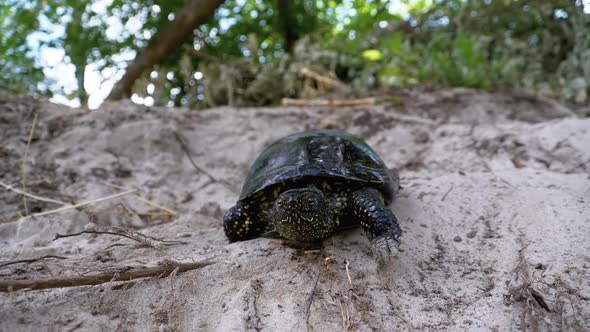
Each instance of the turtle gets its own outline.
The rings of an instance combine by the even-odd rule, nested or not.
[[[225,214],[223,219],[224,231],[230,242],[249,240],[272,233],[292,241],[318,243],[339,231],[360,226],[369,240],[373,254],[380,261],[396,255],[402,233],[394,214],[388,207],[399,187],[399,177],[396,171],[388,169],[382,159],[361,138],[340,130],[313,130],[295,133],[278,140],[266,148],[253,163],[248,173],[238,201]]]

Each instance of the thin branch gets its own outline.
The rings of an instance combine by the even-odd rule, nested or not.
[[[149,45],[139,52],[133,61],[127,66],[124,76],[114,85],[106,100],[119,100],[130,96],[135,81],[143,74],[145,70],[163,62],[175,50],[181,46],[199,25],[203,24],[214,14],[215,10],[225,2],[225,0],[192,0],[184,2],[184,6],[174,13],[175,18],[166,26],[158,32],[158,34],[151,39]]]
[[[0,181],[0,185],[8,190],[10,190],[22,195],[37,200],[66,206],[71,204],[65,202],[48,198],[43,197],[28,193],[12,186]]]
[[[63,238],[79,236],[83,234],[104,234],[124,237],[141,243],[145,243],[145,241],[136,237],[133,236],[125,232],[100,231],[96,231],[88,230],[86,231],[82,231],[77,233],[63,234],[56,233],[54,238],[53,241]]]
[[[56,209],[48,211],[38,213],[31,215],[36,217],[60,212],[71,209],[79,208],[80,207],[91,204],[101,202],[112,199],[132,193],[136,191],[137,190],[132,189],[132,190],[125,191],[120,193],[93,200],[85,201],[74,205],[70,205],[66,206]]]
[[[372,105],[377,102],[376,98],[370,97],[371,98],[351,99],[338,100],[326,99],[299,99],[285,98],[281,99],[281,105],[284,106],[324,107],[344,107],[364,105]]]
[[[174,262],[162,266],[145,268],[123,267],[119,268],[115,271],[94,274],[78,277],[69,277],[42,279],[22,280],[0,280],[0,292],[9,292],[23,289],[36,290],[94,285],[116,281],[127,281],[135,279],[160,276],[165,277],[169,275],[176,270],[182,272],[198,269],[210,265],[215,264],[215,262],[203,261],[205,262],[185,263]]]
[[[79,236],[83,234],[103,234],[124,237],[138,242],[144,244],[149,245],[148,240],[151,240],[163,243],[170,244],[187,244],[187,242],[181,241],[160,239],[155,237],[143,234],[139,232],[131,233],[127,232],[123,230],[119,231],[100,231],[88,230],[76,233],[66,234],[62,234],[56,233],[53,241],[63,238]]]
[[[208,171],[196,164],[192,157],[190,150],[187,144],[185,139],[183,138],[181,134],[175,131],[174,134],[181,147],[187,156],[189,160],[192,165],[197,171],[202,173],[209,178],[210,182],[217,183],[221,183],[231,190],[233,190],[231,184],[226,181],[217,179],[211,175]]]
[[[168,240],[162,239],[144,234],[139,232],[134,233],[136,234],[147,239],[153,240],[159,242],[169,244],[188,244],[188,242],[184,241],[172,240]]]
[[[299,99],[285,98],[281,99],[281,106],[312,107],[347,107],[378,104],[385,99],[382,97],[371,97],[367,98],[334,100],[335,99]],[[399,113],[392,110],[388,110],[383,114],[389,119],[401,122],[420,124],[432,126],[437,124],[436,122],[428,119]]]
[[[454,189],[454,187],[452,184],[450,187],[444,195],[442,196],[441,201],[444,201],[452,190]]]
[[[0,268],[5,267],[11,265],[23,263],[31,263],[50,258],[61,259],[67,259],[66,257],[51,255],[46,255],[41,257],[29,259],[24,259],[20,260],[10,261],[3,263],[0,264]]]
[[[198,171],[206,175],[211,181],[216,182],[217,182],[216,178],[214,177],[207,171],[203,168],[197,165],[195,161],[193,159],[187,144],[185,140],[180,133],[179,133],[175,131],[174,134],[181,147],[187,156],[193,167]]]
[[[38,120],[38,116],[40,108],[38,104],[35,108],[34,119],[33,117],[33,122],[30,129],[28,138],[22,162],[22,179],[21,177],[22,183],[22,189],[24,193],[26,190],[26,165],[34,131]],[[26,215],[30,214],[29,213],[27,204],[26,195],[23,195],[23,203]]]
[[[185,49],[187,54],[209,61],[214,61],[218,60],[216,57],[212,56],[205,52],[201,50],[196,50],[194,47],[186,45]]]

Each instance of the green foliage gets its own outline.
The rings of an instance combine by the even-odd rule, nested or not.
[[[158,105],[201,107],[231,103],[238,105],[264,105],[277,102],[283,96],[309,96],[303,92],[308,86],[297,73],[304,67],[348,84],[356,91],[367,91],[382,86],[400,87],[423,83],[490,89],[506,86],[533,92],[542,92],[584,103],[590,90],[590,20],[579,1],[465,0],[228,0],[207,23],[195,29],[195,34],[153,71],[147,72],[135,83],[134,92],[137,98],[152,99]],[[119,74],[135,53],[146,46],[184,4],[186,0],[116,0],[101,2],[82,0],[34,0],[26,2],[7,0],[0,4],[0,28],[8,33],[0,34],[0,87],[10,91],[49,95],[69,95],[66,91],[44,77],[39,55],[41,48],[61,49],[66,53],[62,63],[75,65],[79,90],[72,97],[84,102],[84,74],[89,68],[102,74],[104,79]],[[63,33],[52,33],[54,27],[63,27]],[[123,27],[117,33],[113,26]]]
[[[37,14],[41,9],[41,3],[30,2],[25,4],[17,1],[5,1],[0,4],[0,47],[0,89],[10,93],[19,93],[48,94],[46,86],[39,86],[44,80],[42,69],[35,62],[34,51],[31,46],[27,44],[27,38],[40,28],[37,19]]]

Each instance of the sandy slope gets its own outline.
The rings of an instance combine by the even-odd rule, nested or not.
[[[136,187],[141,196],[178,212],[175,219],[129,195],[79,209],[37,217],[18,218],[24,208],[22,197],[10,191],[0,190],[0,280],[76,276],[116,267],[157,266],[168,261],[216,261],[214,265],[160,279],[145,279],[92,286],[0,294],[0,327],[1,331],[38,330],[294,330],[343,330],[487,329],[498,330],[590,330],[590,119],[581,118],[555,103],[455,89],[405,92],[400,106],[345,109],[216,109],[198,113],[179,110],[148,109],[128,103],[111,104],[96,112],[85,113],[42,103],[27,166],[27,191],[44,197],[75,202],[106,196]],[[377,269],[360,229],[326,240],[321,250],[302,251],[270,238],[227,244],[220,221],[224,211],[235,202],[250,163],[267,144],[288,133],[319,127],[336,127],[364,137],[391,167],[400,168],[403,188],[392,206],[405,233],[399,257],[385,270]],[[20,183],[22,158],[36,103],[30,100],[0,100],[0,180],[13,185]],[[183,241],[169,244],[148,239],[142,243],[118,236],[87,234],[53,241],[55,233],[65,234],[88,230],[110,230],[119,226],[161,239]],[[58,205],[30,200],[26,204],[31,212],[48,211]],[[1,266],[6,262],[46,255],[66,257]],[[183,145],[187,147],[198,169],[191,164]]]

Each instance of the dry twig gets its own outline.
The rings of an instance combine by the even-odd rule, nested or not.
[[[103,234],[124,237],[138,242],[146,245],[151,246],[147,240],[151,240],[164,243],[171,244],[188,244],[183,241],[165,240],[143,234],[138,232],[134,233],[129,233],[125,231],[116,232],[112,231],[101,231],[87,230],[76,233],[66,234],[61,234],[57,233],[54,238],[53,241],[63,238],[79,236],[83,234]]]
[[[111,271],[89,275],[73,277],[23,280],[0,280],[0,292],[6,292],[15,291],[23,289],[36,290],[70,287],[75,287],[89,285],[94,285],[116,281],[127,281],[135,279],[160,276],[165,277],[169,275],[174,271],[181,272],[202,268],[209,265],[215,264],[215,262],[203,261],[205,262],[185,263],[172,262],[166,265],[155,267],[144,268],[134,267],[121,267],[114,271]]]
[[[212,183],[222,183],[227,187],[233,190],[231,185],[227,181],[221,180],[216,178],[203,168],[196,164],[196,163],[192,157],[190,150],[186,141],[180,133],[175,131],[174,133],[177,140],[181,146],[181,147],[187,156],[189,160],[192,165],[198,172],[202,173],[207,176]],[[205,183],[203,187],[207,185],[209,183]]]
[[[142,202],[147,204],[155,208],[163,211],[172,216],[176,216],[177,214],[177,212],[168,208],[162,206],[154,202],[144,198],[138,194],[137,193],[133,193],[134,198],[135,197]]]
[[[0,180],[0,185],[8,190],[10,190],[27,197],[37,200],[61,205],[69,205],[68,203],[61,201],[43,197],[28,193],[24,191],[18,189],[1,181]]]
[[[87,201],[73,205],[69,205],[56,209],[48,211],[38,213],[31,215],[36,217],[55,213],[64,211],[69,209],[73,209],[77,208],[90,204],[101,202],[112,199],[129,194],[135,192],[134,188],[131,190],[126,191],[116,194],[97,199]]]
[[[169,208],[165,207],[145,198],[138,193],[137,194],[137,191],[133,193],[134,198],[135,197],[142,202],[143,202],[155,208],[165,212],[167,214],[172,216],[176,216],[177,212]],[[106,183],[108,186],[122,190],[133,190],[113,183]],[[143,213],[135,212],[134,211],[135,214],[140,215],[159,215],[157,214],[151,214],[148,212]]]
[[[23,263],[31,263],[45,259],[51,258],[60,259],[67,259],[66,257],[51,255],[44,255],[46,256],[38,257],[39,258],[26,259],[10,261],[3,263],[0,264],[0,267],[5,267],[11,265]]]
[[[349,284],[352,285],[352,282],[351,277],[349,271],[349,260],[345,260],[345,266],[346,272],[348,279]]]
[[[38,118],[39,110],[39,104],[35,108],[35,112],[32,125],[29,134],[22,162],[22,191],[26,193],[26,164],[33,136],[34,130],[36,126]],[[23,195],[23,203],[26,215],[30,214],[29,213],[27,204],[26,195]]]
[[[103,234],[124,237],[145,244],[145,241],[139,238],[133,236],[125,232],[98,231],[88,230],[87,231],[83,231],[76,233],[66,234],[62,234],[56,233],[54,238],[53,241],[63,238],[79,236],[83,234]]]
[[[280,101],[282,106],[324,107],[344,107],[364,105],[372,105],[376,103],[376,98],[369,97],[371,98],[349,99],[338,100],[326,99],[300,99],[284,98]]]

